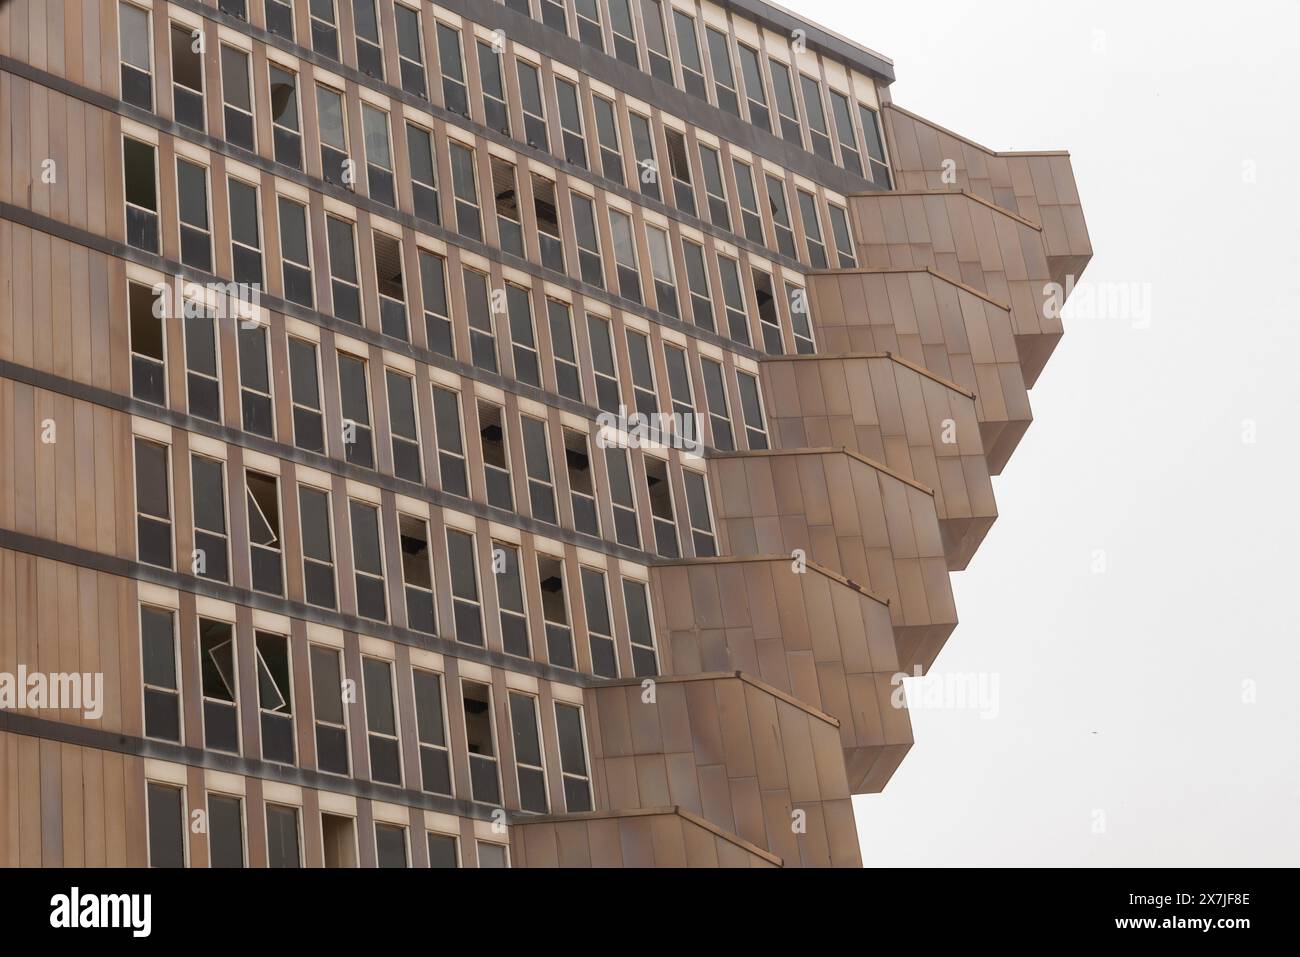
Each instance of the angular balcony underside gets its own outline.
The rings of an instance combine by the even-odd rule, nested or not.
[[[975,289],[929,269],[884,269],[828,270],[809,274],[807,289],[822,352],[827,355],[886,352],[899,356],[974,393],[983,447],[990,474],[999,475],[1032,420],[1028,391],[1024,382],[1009,308]]]
[[[861,859],[837,720],[741,672],[683,676],[660,676],[653,681],[653,695],[648,695],[640,679],[612,682],[585,690],[584,696],[590,717],[590,745],[597,806],[621,810],[678,806],[780,857],[786,866],[860,866]]]
[[[910,672],[915,664],[927,668],[957,623],[943,542],[933,492],[881,465],[843,448],[731,453],[710,456],[715,511],[731,555],[791,554],[795,550],[889,601],[901,669]]]
[[[880,791],[914,742],[905,705],[895,708],[892,679],[900,669],[887,602],[860,590],[830,570],[808,562],[801,574],[787,555],[685,560],[651,567],[651,589],[658,608],[662,609],[664,640],[672,674],[743,671],[838,720],[850,790],[856,794]]]
[[[925,370],[885,353],[788,357],[764,361],[761,366],[768,417],[776,449],[843,447],[879,462],[933,490],[950,570],[963,570],[996,518],[997,512],[973,394]]]

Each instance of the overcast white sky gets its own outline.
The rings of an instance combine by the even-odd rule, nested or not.
[[[1297,306],[1300,283],[1300,140],[1295,119],[1300,80],[1300,3],[1004,2],[846,3],[841,0],[785,0],[797,12],[894,59],[894,101],[993,149],[1069,149],[1095,251],[1084,284],[1139,283],[1150,299],[1150,323],[1129,315],[1066,316],[1066,335],[1031,395],[1036,420],[995,488],[1000,517],[967,571],[953,575],[960,623],[934,672],[997,676],[997,717],[982,720],[977,710],[914,712],[915,745],[883,794],[855,799],[866,865],[1297,865],[1300,860],[1300,629],[1297,625],[1300,433]],[[1093,572],[1095,550],[1104,550],[1105,572]]]

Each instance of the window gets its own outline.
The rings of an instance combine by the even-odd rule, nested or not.
[[[438,21],[436,28],[440,67],[442,76],[442,88],[444,105],[449,111],[468,117],[469,113],[468,98],[462,54],[460,32],[456,29]]]
[[[402,88],[408,93],[423,98],[427,97],[426,81],[421,42],[422,33],[419,11],[397,2],[394,6],[397,31],[400,75]]]
[[[576,84],[556,76],[555,84],[563,146],[563,159],[586,170],[588,164],[583,127]]]
[[[249,74],[249,57],[246,52],[222,44],[220,51],[223,97],[223,110],[225,137],[228,142],[251,152],[255,150],[255,137]]]
[[[491,154],[490,159],[500,249],[522,259],[525,254],[515,165],[498,156]]]
[[[562,0],[540,0],[543,22],[546,26],[564,33],[568,33],[566,12]]]
[[[440,223],[439,199],[433,155],[433,134],[427,130],[408,122],[406,126],[408,157],[410,166],[414,212],[419,217],[435,224]]]
[[[719,108],[735,116],[740,117],[739,102],[727,35],[719,30],[706,26],[706,36],[715,84],[715,99]]]
[[[429,832],[427,836],[428,853],[431,868],[455,868],[459,866],[458,862],[457,839],[452,836],[442,835]]]
[[[396,196],[389,128],[388,114],[366,103],[362,103],[363,132],[367,166],[368,193],[371,198],[385,205],[396,208]]]
[[[181,739],[180,699],[175,636],[175,613],[168,609],[142,605],[140,609],[141,644],[144,710],[144,732],[146,737],[179,743]]]
[[[699,473],[684,469],[683,476],[687,497],[694,549],[697,557],[711,557],[717,554],[716,543],[712,528],[705,477]]]
[[[672,13],[677,41],[678,51],[682,66],[683,88],[689,93],[702,99],[708,99],[694,17],[693,18],[673,8]]]
[[[603,271],[595,222],[594,205],[593,200],[576,192],[570,191],[581,277],[583,282],[604,289]]]
[[[263,265],[258,210],[258,195],[256,187],[232,177],[227,180],[228,190],[232,263],[234,280],[238,283],[260,286],[263,280]]]
[[[129,138],[123,138],[123,155],[126,234],[128,245],[155,254],[159,252],[159,217],[154,146]]]
[[[272,64],[269,68],[275,162],[301,170],[301,136],[299,124],[297,85],[297,75]]]
[[[335,0],[310,0],[309,7],[312,50],[336,62],[340,60],[338,38],[337,19],[335,9]]]
[[[713,445],[722,451],[733,451],[735,447],[721,364],[713,360],[702,357],[701,362],[712,431]]]
[[[825,269],[828,264],[825,245],[823,241],[820,220],[818,214],[816,197],[811,193],[801,190],[796,190],[811,264],[816,269]]]
[[[786,64],[769,57],[769,65],[775,102],[780,122],[780,133],[786,141],[803,148],[803,141],[789,68]]]
[[[481,647],[484,643],[482,628],[481,605],[479,598],[474,538],[472,534],[449,528],[447,532],[448,558],[451,576],[456,641]]]
[[[832,203],[827,203],[828,207],[839,267],[847,269],[856,267],[856,263],[846,210]]]
[[[166,406],[165,337],[163,317],[154,312],[155,297],[151,287],[131,282],[128,286],[128,303],[133,397],[161,406]]]
[[[864,175],[860,155],[854,133],[852,115],[849,99],[846,95],[833,89],[828,89],[842,161],[843,168],[858,176]]]
[[[672,65],[670,58],[663,16],[663,12],[661,0],[641,0],[642,17],[646,35],[646,42],[652,76],[671,85],[674,81]]]
[[[147,788],[149,863],[152,868],[181,868],[185,866],[185,822],[183,792],[181,788],[148,782]]]
[[[150,13],[129,3],[119,3],[120,88],[123,101],[147,111],[153,111],[153,104],[150,27]]]
[[[540,733],[536,697],[516,692],[510,692],[508,697],[521,808],[526,811],[545,814],[549,808],[540,739]]]
[[[644,457],[647,491],[651,508],[657,553],[663,557],[673,559],[680,557],[680,549],[677,536],[671,489],[666,461],[648,455]]]
[[[243,833],[242,802],[241,798],[209,792],[207,796],[208,809],[208,839],[210,854],[210,866],[214,868],[240,868],[245,867]]]
[[[450,796],[452,792],[450,765],[446,737],[442,680],[441,675],[420,669],[413,669],[414,692],[421,768],[421,788],[427,792]],[[452,858],[454,867],[454,843],[452,844]]]
[[[586,435],[566,428],[563,432],[565,444],[566,465],[568,482],[570,487],[575,530],[586,534],[599,537],[600,530],[591,470],[588,439]]]
[[[565,598],[563,564],[560,559],[539,553],[538,560],[538,569],[548,657],[549,662],[556,666],[571,669],[576,667],[573,651],[571,631],[568,620],[567,602]]]
[[[328,868],[354,868],[358,866],[356,844],[355,823],[353,818],[335,814],[321,813],[321,820],[324,855],[324,866]]]
[[[597,405],[601,410],[615,415],[619,413],[621,400],[609,320],[587,313],[587,323],[593,362],[593,371],[596,383]]]
[[[751,241],[762,245],[766,244],[753,176],[753,170],[750,165],[737,159],[733,159],[733,170],[742,217],[744,235]]]
[[[640,66],[630,0],[607,0],[614,42],[615,56],[621,61],[635,68]]]
[[[650,615],[646,583],[623,577],[622,583],[629,628],[629,633],[635,676],[640,677],[658,675],[657,657]]]
[[[399,516],[399,528],[403,583],[407,616],[407,628],[427,634],[436,633],[436,623],[428,532],[427,523],[422,519],[403,514]]]
[[[501,56],[490,43],[479,40],[476,44],[481,87],[483,94],[483,104],[485,125],[506,135],[511,135],[507,99],[503,81]]]
[[[793,232],[784,184],[782,180],[768,173],[766,177],[768,200],[776,235],[778,248],[781,254],[793,258],[797,256],[795,249]]]
[[[507,846],[483,841],[476,841],[480,868],[509,868],[509,851]]]
[[[518,549],[512,545],[493,542],[493,571],[498,600],[503,648],[508,654],[526,658],[531,657],[531,652],[521,582]]]
[[[578,19],[578,30],[580,41],[604,52],[604,40],[597,0],[574,0]]]
[[[751,341],[746,310],[740,278],[739,265],[736,260],[719,254],[718,261],[728,325],[729,336],[735,341],[745,345],[750,345]]]
[[[659,186],[659,168],[655,157],[653,136],[648,118],[634,112],[628,112],[631,130],[637,176],[641,193],[657,201],[661,199],[661,192]]]
[[[718,151],[701,143],[699,147],[704,185],[710,213],[710,220],[714,225],[727,230],[731,230],[730,216],[722,176],[722,171]]]
[[[320,771],[347,776],[349,772],[348,747],[340,650],[313,644],[310,649],[317,762]]]
[[[406,841],[407,828],[401,826],[375,822],[377,868],[408,868]]]
[[[464,237],[477,241],[482,241],[482,231],[474,150],[455,142],[449,142],[457,231]]]
[[[741,401],[742,412],[745,425],[748,446],[751,450],[768,448],[768,443],[757,377],[747,373],[737,372],[737,379]]]
[[[419,254],[425,323],[428,346],[433,352],[450,357],[455,355],[454,339],[447,294],[446,263],[443,257],[420,249]]]
[[[609,213],[615,263],[620,295],[625,299],[638,304],[642,304],[641,284],[631,217],[626,214],[611,207]]]
[[[392,669],[391,662],[363,656],[362,661],[371,781],[395,785],[402,784],[400,748],[395,714]]]
[[[507,447],[503,419],[503,408],[484,401],[478,401],[478,413],[481,443],[485,469],[485,476],[488,504],[505,509],[513,509],[513,499]]]
[[[377,231],[372,233],[380,308],[381,330],[384,334],[404,341],[410,341],[406,310],[401,245],[399,239]]]
[[[581,570],[583,593],[593,672],[597,677],[618,678],[618,670],[606,589],[605,575],[602,571],[583,566]]]
[[[581,813],[592,810],[590,776],[585,744],[582,709],[575,705],[555,702],[555,714],[566,809],[568,813]]]
[[[332,300],[334,313],[338,318],[360,325],[362,321],[362,310],[357,261],[354,225],[350,222],[328,214],[326,218]]]
[[[521,422],[525,453],[525,460],[531,513],[534,518],[549,524],[558,524],[548,445],[546,421],[523,415]]]
[[[262,756],[264,760],[293,765],[295,755],[290,665],[288,640],[286,636],[257,630],[255,637],[257,661]]]
[[[737,47],[748,107],[750,122],[755,126],[765,131],[771,131],[771,122],[767,98],[763,85],[761,65],[757,51],[740,42]]]
[[[530,146],[545,151],[550,150],[538,67],[524,60],[516,59],[516,69],[520,90],[521,102],[524,119],[524,140]]]
[[[177,23],[171,23],[170,37],[174,116],[177,122],[201,132],[205,131],[202,56],[205,46],[202,31],[196,28],[192,30]]]
[[[785,286],[797,354],[814,354],[815,349],[810,322],[808,300],[805,290],[786,281]]]
[[[640,548],[640,537],[627,453],[626,449],[610,445],[605,448],[605,459],[610,487],[616,538],[619,543],[632,548]]]
[[[800,80],[813,149],[815,154],[829,161],[834,162],[824,106],[822,100],[820,83],[814,78],[801,73]]]
[[[495,805],[500,803],[500,795],[493,723],[491,689],[486,685],[470,681],[462,681],[462,697],[467,736],[467,747],[471,774],[472,800]]]
[[[267,29],[270,33],[278,35],[292,41],[294,37],[294,30],[292,0],[265,0],[265,18]]]
[[[567,303],[552,299],[547,299],[547,309],[557,388],[560,395],[578,402],[583,401],[580,374],[574,347],[570,305]]]
[[[635,407],[636,411],[647,416],[654,415],[658,410],[658,402],[650,353],[650,342],[647,336],[629,329],[626,333]]]
[[[692,217],[697,214],[684,133],[671,129],[665,129],[665,135],[667,140],[670,172],[673,183],[675,201],[678,208]]]
[[[229,546],[226,520],[224,466],[221,461],[197,455],[191,455],[192,508],[194,532],[194,551],[192,570],[198,576],[221,582],[229,582]]]
[[[417,419],[411,378],[391,369],[385,371],[394,473],[399,478],[418,483],[423,481]]]
[[[289,301],[311,308],[313,304],[313,288],[307,237],[306,212],[305,207],[283,196],[277,196],[280,234],[284,295]]]
[[[350,498],[349,508],[356,593],[357,612],[361,617],[377,621],[386,621],[387,617],[381,536],[380,535],[378,507]]]
[[[464,497],[468,496],[466,465],[462,435],[459,397],[457,393],[434,385],[433,390],[433,403],[441,487],[444,491]]]
[[[859,109],[872,181],[883,189],[892,189],[891,179],[886,157],[877,112],[866,106],[859,103]]]
[[[665,345],[665,355],[673,413],[682,417],[682,425],[689,429],[695,413],[692,385],[689,370],[687,354],[685,349],[670,345]]]
[[[299,808],[267,803],[266,808],[268,866],[272,868],[298,868],[302,866],[300,847],[299,824]],[[268,0],[268,8],[272,1]]]
[[[304,593],[307,604],[330,609],[336,609],[335,568],[332,553],[331,512],[328,491],[300,484],[298,491],[304,574]]]
[[[541,385],[539,362],[534,333],[529,289],[508,282],[505,286],[507,311],[513,349],[514,376],[519,382],[537,387]]]
[[[696,326],[711,332],[715,330],[713,307],[702,245],[684,239],[682,245],[685,262],[692,309],[692,319]]]
[[[236,324],[238,345],[242,423],[245,431],[269,438],[274,438],[274,426],[266,326],[241,321]]]
[[[554,181],[536,172],[530,173],[534,201],[534,208],[537,225],[541,260],[542,265],[557,272],[565,273],[565,261],[558,216],[556,193],[556,185]]]
[[[235,641],[233,626],[228,622],[200,618],[198,622],[199,652],[204,733],[204,746],[209,749],[236,754],[240,752]]]
[[[317,83],[316,90],[318,114],[318,124],[321,143],[321,156],[322,176],[329,183],[351,189],[354,184],[354,176],[348,150],[344,99],[342,93]]]
[[[340,352],[338,356],[339,383],[345,453],[347,462],[369,469],[375,468],[365,360]]]
[[[210,272],[212,267],[211,232],[208,207],[207,168],[177,158],[177,189],[180,235],[181,262],[204,272]]]
[[[137,438],[134,447],[136,502],[137,557],[140,562],[168,569],[173,568],[171,502],[167,446]]]
[[[614,181],[620,185],[624,185],[624,173],[615,107],[611,101],[593,93],[593,105],[601,162],[601,171],[605,177]]]
[[[274,476],[246,470],[246,497],[249,532],[252,584],[253,590],[280,596],[283,591],[282,562],[282,547],[280,537],[280,517],[278,491],[278,479]]]
[[[325,450],[323,416],[321,407],[317,350],[315,343],[289,336],[288,345],[294,443],[298,448],[323,454]]]
[[[650,261],[658,311],[675,319],[680,318],[672,260],[667,232],[658,228],[647,224],[646,230]]]
[[[753,267],[751,273],[753,281],[764,348],[767,353],[774,355],[784,355],[784,346],[771,274]]]

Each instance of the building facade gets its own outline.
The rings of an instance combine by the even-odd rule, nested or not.
[[[957,623],[948,573],[965,567],[997,515],[992,485],[1031,420],[1028,392],[1062,333],[1055,287],[1080,274],[1092,253],[1066,154],[992,152],[890,103],[891,61],[759,0],[10,0],[0,13],[0,678],[0,864],[32,866],[860,866],[851,797],[883,788],[913,742],[894,676],[930,667]]]

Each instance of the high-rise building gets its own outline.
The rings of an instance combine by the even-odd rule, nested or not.
[[[930,667],[957,624],[948,572],[964,567],[996,517],[992,485],[1031,420],[1028,392],[1061,335],[1060,299],[1092,255],[1067,155],[993,152],[890,103],[891,61],[762,0],[10,0],[0,17],[0,864],[206,866],[860,865],[851,796],[882,789],[913,743],[895,676]]]

